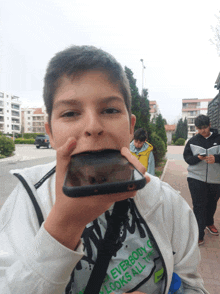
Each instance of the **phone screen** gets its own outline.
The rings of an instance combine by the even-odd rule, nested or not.
[[[135,169],[133,165],[129,163],[125,157],[121,156],[120,151],[114,150],[106,150],[98,152],[87,152],[72,156],[68,171],[66,177],[65,186],[69,187],[76,186],[84,186],[105,184],[109,184],[117,182],[126,182],[141,179],[140,173]]]

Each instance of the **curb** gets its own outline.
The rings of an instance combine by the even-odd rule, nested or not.
[[[163,172],[160,178],[160,179],[162,182],[164,177],[168,164],[168,162],[171,160],[167,159],[167,161],[163,170]]]

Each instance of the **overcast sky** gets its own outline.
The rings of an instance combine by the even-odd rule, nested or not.
[[[213,37],[210,26],[215,26],[217,21],[215,15],[220,13],[220,0],[139,0],[135,1],[113,0],[109,1],[89,0],[0,0],[0,91],[4,91],[20,97],[23,106],[38,107],[43,105],[42,92],[45,70],[49,60],[57,52],[73,44],[80,45],[94,45],[105,50],[114,55],[121,64],[128,67],[133,71],[140,93],[142,88],[142,58],[146,68],[144,74],[144,87],[149,89],[149,99],[157,101],[162,115],[169,123],[173,123],[181,113],[182,98],[214,98],[218,93],[214,86],[217,77],[220,70],[220,59],[214,46],[210,44],[209,39]]]

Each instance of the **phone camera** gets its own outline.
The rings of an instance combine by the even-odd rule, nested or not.
[[[129,190],[127,191],[131,191],[135,189],[136,185],[134,184],[130,184],[130,186],[129,184],[127,188]]]

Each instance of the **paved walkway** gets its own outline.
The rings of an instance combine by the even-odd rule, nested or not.
[[[210,294],[220,294],[220,236],[214,236],[207,232],[206,229],[204,241],[205,240],[204,245],[200,246],[201,258],[201,262],[199,267],[199,271],[202,276],[203,277],[206,289],[208,290]],[[188,188],[187,179],[187,163],[183,160],[182,155],[184,147],[182,146],[168,146],[168,150],[167,155],[168,160],[166,165],[161,179],[165,182],[169,183],[173,188],[181,192],[182,197],[187,201],[192,209],[192,203],[190,193]],[[216,227],[220,230],[220,202],[219,200],[217,210],[215,214],[215,223]]]

